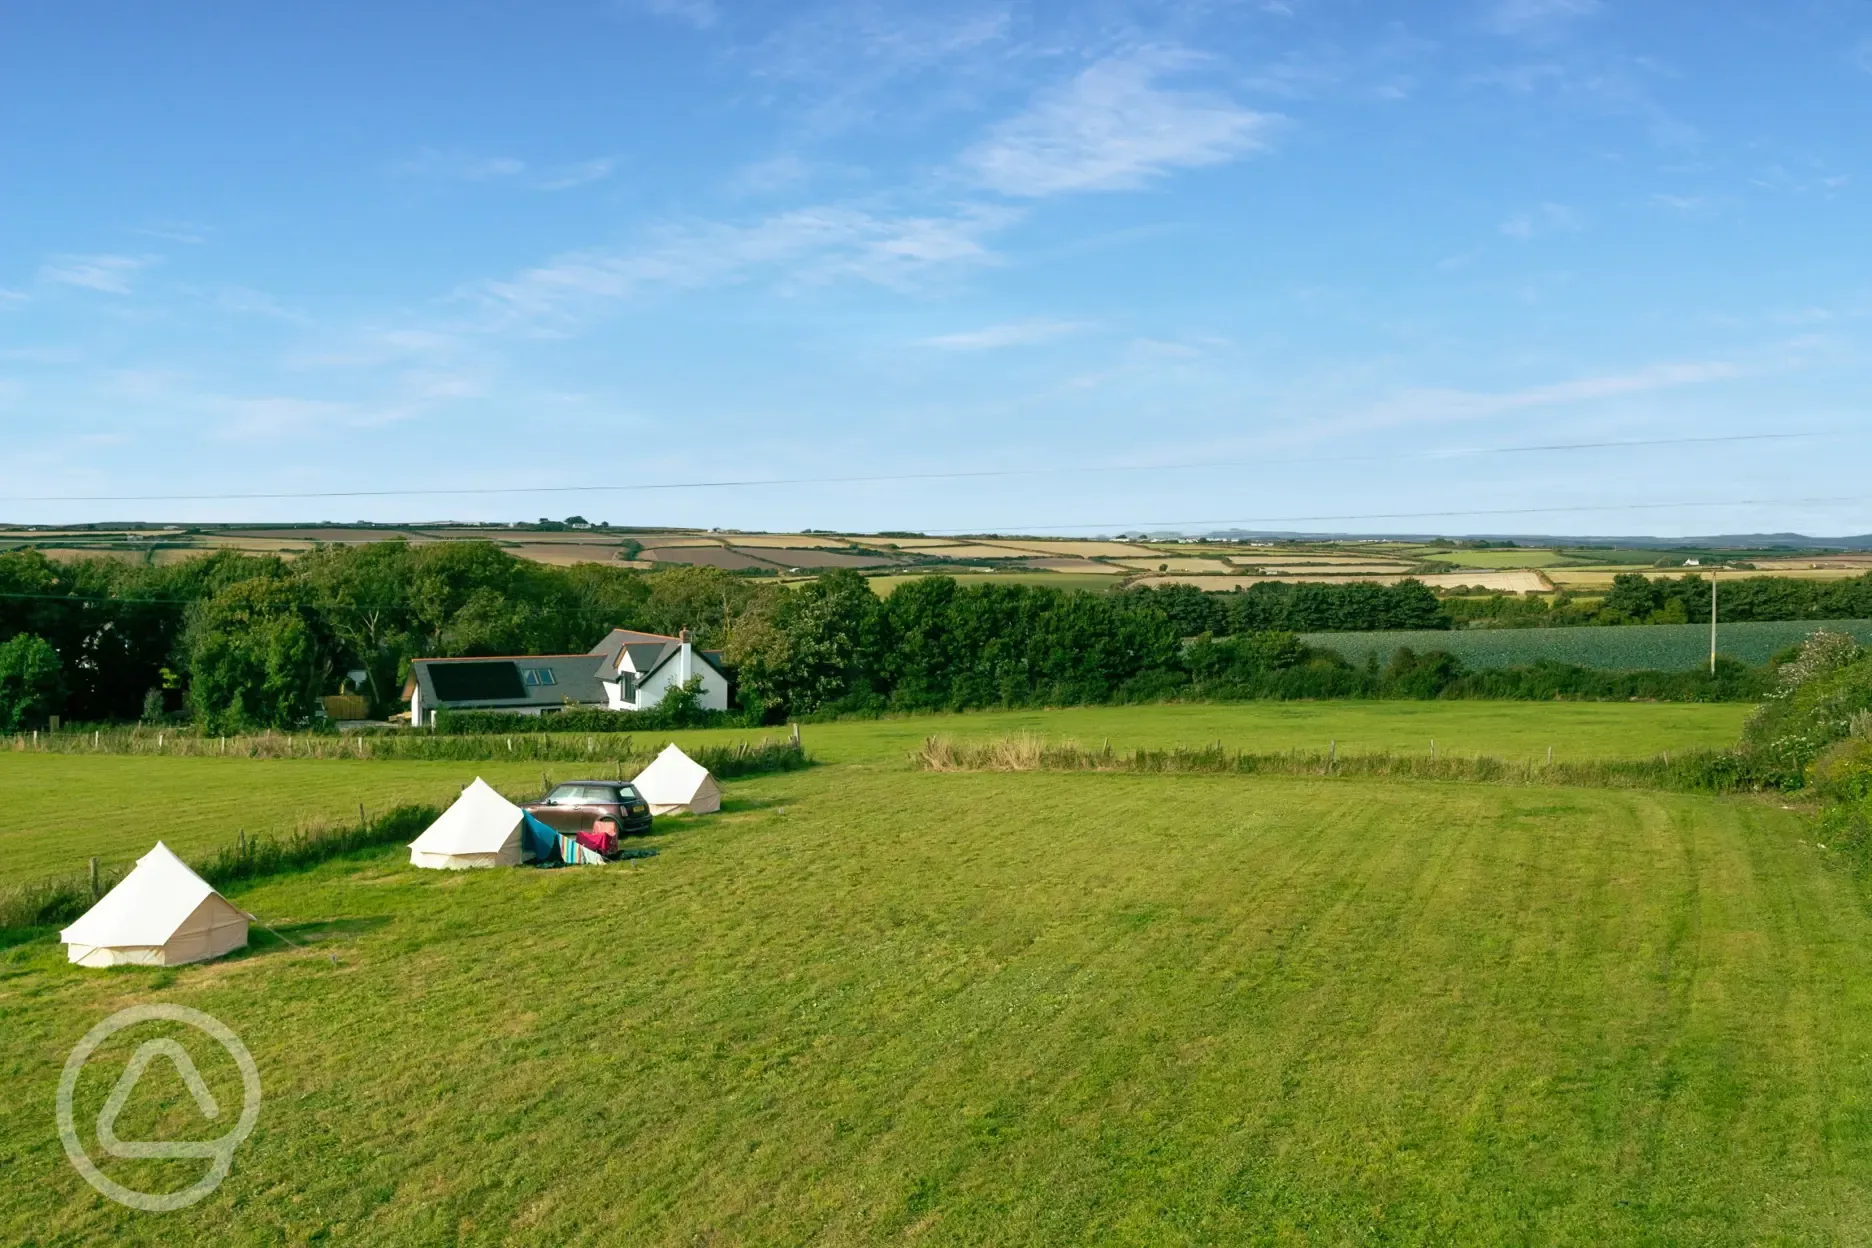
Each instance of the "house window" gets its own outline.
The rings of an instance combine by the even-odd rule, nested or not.
[[[635,673],[626,672],[620,674],[621,699],[626,702],[635,702],[637,692],[637,677]]]
[[[522,669],[522,678],[525,685],[530,687],[551,686],[556,684],[556,679],[553,671],[549,668]]]

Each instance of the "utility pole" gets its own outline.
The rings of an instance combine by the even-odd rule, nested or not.
[[[1712,566],[1710,575],[1711,585],[1710,660],[1710,674],[1715,675],[1717,651],[1717,581],[1718,567]]]

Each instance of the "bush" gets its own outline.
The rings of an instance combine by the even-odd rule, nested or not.
[[[0,645],[0,730],[13,731],[42,722],[60,706],[62,665],[58,653],[48,642],[33,634],[23,633]]]
[[[1779,668],[1778,683],[1745,725],[1744,738],[1747,747],[1785,768],[1800,770],[1815,762],[1829,746],[1852,735],[1855,718],[1872,709],[1872,659],[1851,636],[1821,631],[1804,643],[1797,658]]]
[[[750,722],[750,716],[699,708],[700,678],[673,689],[655,706],[641,711],[617,711],[581,708],[536,715],[494,710],[437,710],[435,732],[440,735],[507,735],[553,733],[626,733],[690,728],[735,727]],[[758,717],[751,720],[751,726],[758,726]]]

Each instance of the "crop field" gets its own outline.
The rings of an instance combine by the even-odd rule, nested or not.
[[[1507,667],[1552,660],[1607,670],[1688,670],[1708,663],[1709,631],[1708,624],[1525,629],[1489,629],[1307,634],[1303,639],[1310,645],[1336,650],[1355,664],[1363,664],[1371,653],[1384,663],[1400,647],[1449,651],[1473,669]],[[1872,620],[1744,622],[1718,625],[1718,654],[1753,664],[1762,664],[1778,652],[1820,630],[1850,633],[1864,642],[1872,642]]]
[[[1481,550],[1433,551],[1423,554],[1424,559],[1461,568],[1502,569],[1533,568],[1548,568],[1576,561],[1558,550],[1495,549]]]
[[[928,774],[893,765],[837,764],[730,784],[723,816],[659,824],[656,858],[587,870],[417,873],[391,848],[237,888],[231,896],[305,949],[258,930],[248,952],[203,967],[84,972],[43,937],[0,951],[0,1157],[0,1242],[24,1244],[314,1243],[613,1244],[1857,1243],[1872,1220],[1872,1070],[1861,1050],[1872,1021],[1872,916],[1851,876],[1828,867],[1795,814],[1756,800],[1511,786],[1186,776]],[[123,1005],[155,999],[205,1009],[240,1035],[263,1074],[263,1112],[219,1191],[176,1214],[138,1214],[94,1195],[63,1157],[51,1106],[64,1058],[84,1030]],[[158,1063],[117,1124],[129,1140],[208,1134],[182,1085]],[[77,1122],[91,1123],[140,1032],[101,1048],[77,1085]],[[112,1177],[157,1191],[186,1186],[205,1162],[107,1160]],[[220,1104],[240,1102],[231,1063],[197,1059]],[[0,783],[8,802],[40,783],[7,759]]]

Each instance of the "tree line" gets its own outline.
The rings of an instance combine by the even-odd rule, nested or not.
[[[294,560],[226,551],[153,568],[100,560],[55,564],[34,550],[0,553],[0,728],[11,730],[59,712],[72,722],[191,720],[210,732],[297,726],[312,720],[318,695],[337,692],[353,671],[375,717],[396,712],[413,658],[585,652],[615,626],[669,634],[689,627],[703,647],[725,650],[741,715],[756,719],[840,712],[1094,703],[1180,696],[1743,696],[1747,668],[1704,680],[1656,674],[1643,678],[1549,665],[1514,676],[1466,671],[1447,653],[1400,655],[1391,665],[1359,667],[1298,642],[1296,632],[1450,628],[1455,618],[1424,584],[1266,584],[1215,595],[1184,585],[1104,593],[993,581],[965,584],[940,576],[909,581],[881,600],[859,574],[839,570],[791,587],[700,566],[644,572],[593,563],[554,568],[518,558],[488,542],[378,543],[321,547]],[[1772,582],[1775,595],[1737,593],[1748,581],[1724,584],[1724,618],[1785,618],[1761,613],[1857,604],[1845,585],[1872,592],[1861,582]],[[1629,619],[1688,614],[1697,578],[1650,578],[1621,576],[1605,600]]]

